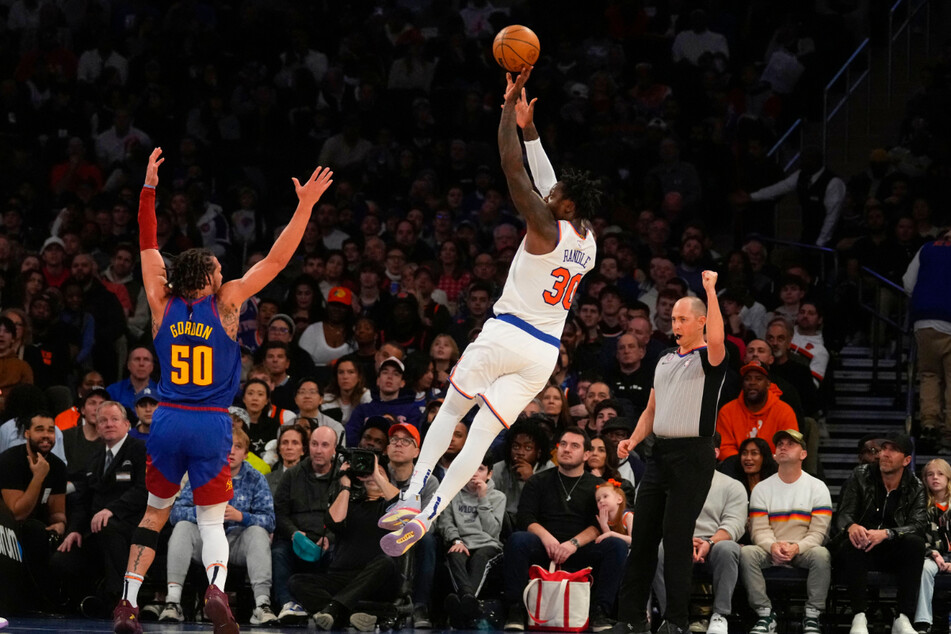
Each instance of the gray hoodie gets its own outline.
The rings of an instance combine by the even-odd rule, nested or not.
[[[481,498],[464,488],[454,497],[450,505],[437,519],[437,529],[449,545],[456,539],[461,539],[469,550],[490,546],[501,548],[499,537],[506,504],[506,496],[495,488],[491,478],[487,481],[488,489],[485,497]]]

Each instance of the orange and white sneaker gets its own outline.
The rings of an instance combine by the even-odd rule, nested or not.
[[[408,495],[405,499],[401,496],[387,511],[378,521],[378,526],[383,529],[391,531],[398,529],[417,516],[421,511],[420,495]]]
[[[241,630],[233,616],[230,608],[227,594],[223,593],[215,584],[209,584],[204,597],[204,613],[213,622],[213,631],[217,634],[236,634]]]
[[[404,554],[428,532],[426,525],[419,519],[414,519],[403,525],[399,530],[386,534],[380,541],[381,547],[384,553],[392,557],[398,557]]]

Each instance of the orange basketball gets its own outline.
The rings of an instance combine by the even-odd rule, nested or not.
[[[520,72],[523,65],[533,66],[537,61],[540,53],[539,39],[531,29],[520,25],[511,25],[502,29],[496,36],[493,43],[493,56],[500,66],[511,72]]]

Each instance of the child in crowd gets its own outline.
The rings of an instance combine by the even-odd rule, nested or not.
[[[601,534],[595,541],[599,543],[609,537],[618,537],[630,545],[633,521],[633,513],[627,510],[627,501],[620,482],[612,478],[597,486],[595,494],[599,513],[598,518]]]
[[[916,632],[930,632],[933,620],[932,602],[936,574],[951,572],[951,520],[949,513],[949,503],[951,503],[951,465],[943,459],[935,459],[928,462],[922,470],[922,475],[927,495],[927,511],[930,524],[926,537],[925,561],[923,567],[917,607],[914,620]]]
[[[494,562],[501,557],[502,549],[499,537],[506,504],[505,494],[495,489],[491,479],[492,469],[492,455],[487,453],[475,474],[452,501],[450,507],[437,519],[437,529],[448,549],[446,558],[455,592],[448,595],[445,601],[445,607],[452,626],[457,629],[469,629],[481,616],[481,609],[477,598]]]
[[[797,276],[787,275],[781,280],[779,296],[781,303],[772,313],[767,321],[771,320],[776,317],[782,317],[794,324],[798,316],[801,301],[805,296],[808,289],[804,280]]]

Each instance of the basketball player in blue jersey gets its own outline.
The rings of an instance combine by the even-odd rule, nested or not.
[[[596,241],[589,222],[600,201],[600,192],[588,175],[567,171],[555,185],[536,192],[522,161],[522,150],[517,131],[516,108],[531,69],[525,66],[514,82],[509,74],[498,134],[501,162],[513,202],[526,223],[527,232],[514,257],[502,294],[494,308],[496,317],[487,321],[477,340],[468,346],[449,378],[451,387],[426,437],[410,485],[399,501],[380,519],[380,526],[393,531],[381,539],[382,550],[392,556],[399,556],[420,540],[477,468],[489,446],[503,427],[509,428],[527,403],[545,387],[558,357],[560,337],[579,280],[595,265]],[[421,508],[419,494],[437,461],[449,445],[456,424],[476,403],[481,407],[472,424],[466,444],[451,465],[427,507]]]
[[[197,507],[197,522],[202,539],[202,556],[209,582],[203,606],[217,633],[228,634],[239,632],[224,592],[229,548],[223,525],[233,493],[228,458],[232,442],[231,420],[227,410],[239,385],[241,354],[236,338],[240,306],[282,272],[297,248],[316,202],[331,184],[332,171],[319,167],[303,185],[293,178],[299,202],[294,215],[265,258],[252,267],[241,279],[222,284],[221,266],[215,256],[206,249],[191,249],[181,254],[168,272],[156,244],[155,189],[162,160],[159,147],[150,156],[139,206],[140,245],[143,280],[152,316],[152,332],[162,372],[158,387],[160,402],[154,413],[148,444],[146,480],[149,496],[147,509],[133,537],[122,597],[114,612],[114,632],[121,633],[142,632],[138,617],[137,594],[146,573],[153,560],[159,532],[168,519],[183,476],[187,471]]]

